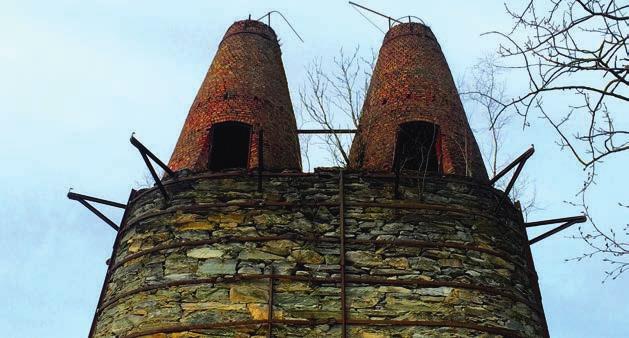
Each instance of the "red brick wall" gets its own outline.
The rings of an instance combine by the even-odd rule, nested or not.
[[[358,132],[353,142],[350,157],[350,167],[372,171],[393,171],[397,128],[401,123],[413,121],[427,121],[439,125],[441,133],[442,173],[474,177],[483,180],[487,180],[487,175],[479,149],[470,128],[447,63],[439,45],[430,28],[418,23],[404,23],[391,28],[384,39],[363,108],[363,114]]]
[[[268,170],[279,170],[288,169],[301,170],[301,161],[295,119],[290,99],[286,77],[281,58],[281,53],[275,32],[268,26],[258,21],[246,20],[236,22],[228,29],[220,44],[216,55],[191,107],[174,151],[168,165],[174,170],[189,169],[196,172],[208,170],[209,143],[208,130],[213,124],[228,121],[235,121],[251,124],[253,129],[248,169],[258,168],[258,130],[264,130],[264,168]]]

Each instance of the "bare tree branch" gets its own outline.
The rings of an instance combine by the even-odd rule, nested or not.
[[[322,129],[329,131],[341,128],[358,128],[362,105],[369,85],[369,81],[375,65],[376,55],[372,50],[370,58],[361,57],[360,48],[356,47],[349,56],[341,49],[338,56],[333,59],[329,70],[320,59],[315,59],[306,70],[306,82],[299,91],[299,96],[301,104],[301,119],[304,124],[313,124]],[[321,145],[325,147],[333,163],[340,166],[346,166],[349,162],[349,148],[351,144],[347,138],[335,133],[330,133],[320,136],[316,136]]]
[[[507,40],[498,48],[498,53],[508,64],[505,68],[523,70],[528,80],[528,88],[523,93],[507,100],[498,100],[502,106],[497,115],[501,115],[511,108],[524,117],[524,125],[528,124],[530,112],[537,111],[554,128],[560,138],[561,149],[568,149],[579,163],[586,169],[608,156],[629,150],[629,127],[625,125],[618,129],[614,116],[626,115],[629,98],[629,17],[625,14],[629,9],[629,5],[622,5],[614,0],[529,0],[520,12],[505,4],[506,11],[514,19],[514,25],[510,33],[488,32]],[[563,116],[555,109],[545,109],[544,102],[554,97],[560,97],[575,102]]]

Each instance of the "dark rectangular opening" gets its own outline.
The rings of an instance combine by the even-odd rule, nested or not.
[[[415,170],[425,172],[440,173],[439,153],[440,155],[439,127],[435,124],[429,122],[419,121],[402,123],[399,127],[396,144],[395,163],[395,170]]]
[[[250,149],[250,144],[251,126],[247,124],[238,122],[224,122],[213,125],[210,131],[210,145],[209,170],[216,171],[227,169],[242,168],[247,168],[248,160]]]

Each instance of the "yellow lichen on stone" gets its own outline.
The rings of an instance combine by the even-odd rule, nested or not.
[[[259,286],[245,285],[236,285],[231,287],[229,293],[230,301],[233,303],[265,303],[268,299],[268,295],[267,290],[263,287]]]
[[[183,231],[192,230],[212,230],[216,228],[215,224],[209,222],[199,221],[195,221],[197,222],[192,222],[186,223],[178,227],[178,229]]]
[[[182,303],[181,306],[182,310],[187,311],[215,310],[230,311],[234,311],[245,310],[245,305],[239,304],[228,304],[217,302],[203,302],[201,303]]]
[[[268,318],[268,306],[264,305],[256,304],[247,304],[247,308],[252,317],[253,320],[267,320]]]

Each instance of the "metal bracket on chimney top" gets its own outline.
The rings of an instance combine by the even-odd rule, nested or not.
[[[133,133],[130,139],[131,144],[136,147],[139,151],[153,178],[165,200],[168,201],[169,197],[162,183],[149,159],[150,158],[164,170],[168,176],[173,177],[175,173],[165,164],[149,150],[140,142],[135,138]]]
[[[260,21],[266,17],[268,17],[268,23],[267,21],[268,26],[271,26],[271,14],[275,13],[280,15],[281,17],[287,24],[293,32],[299,39],[303,44],[304,41],[291,24],[284,15],[281,12],[274,10],[269,12],[256,20]],[[249,20],[251,16],[249,14]]]
[[[377,15],[385,18],[388,19],[388,24],[390,29],[392,26],[392,22],[395,22],[401,24],[402,22],[397,19],[394,18],[376,11],[351,1],[348,1],[350,5],[360,9],[362,9]],[[380,28],[376,26],[379,30]],[[410,20],[410,15],[409,18]],[[368,20],[366,17],[365,18]]]
[[[119,208],[126,209],[127,205],[125,204],[110,201],[85,195],[74,193],[70,190],[67,195],[69,199],[77,201],[83,205],[111,227],[115,230],[118,231],[120,227],[114,222],[102,213],[89,203],[89,201]]]
[[[526,228],[533,227],[543,225],[560,223],[564,222],[565,223],[536,237],[529,241],[529,246],[544,239],[573,225],[577,223],[583,223],[587,221],[587,217],[583,215],[579,215],[581,216],[576,216],[540,221],[525,223]]]
[[[497,207],[499,209],[505,199],[509,194],[515,183],[523,167],[528,159],[533,155],[535,150],[533,144],[531,147],[502,170],[493,178],[490,181],[490,185],[494,185],[497,181],[517,165],[517,167],[506,188],[504,191],[504,194]]]

